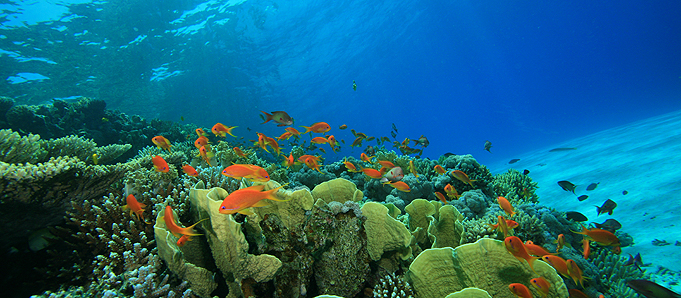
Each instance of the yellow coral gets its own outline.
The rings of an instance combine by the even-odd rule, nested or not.
[[[400,252],[403,259],[408,259],[411,255],[411,250],[409,246],[412,238],[411,234],[407,228],[400,222],[388,215],[388,208],[379,203],[373,202],[367,202],[361,209],[363,214],[367,219],[364,223],[367,236],[367,246],[371,259],[375,261],[380,260],[383,252],[395,250]]]

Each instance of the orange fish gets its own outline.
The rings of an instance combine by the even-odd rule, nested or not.
[[[163,218],[167,228],[174,236],[179,238],[183,235],[192,236],[198,236],[203,234],[199,234],[193,229],[197,224],[209,218],[202,219],[193,225],[189,226],[190,227],[183,228],[176,224],[171,206],[166,206]]]
[[[504,239],[504,243],[508,251],[518,259],[521,260],[523,259],[527,261],[532,270],[534,271],[533,266],[534,261],[540,258],[536,257],[530,256],[525,246],[519,238],[515,236],[510,236]]]
[[[214,153],[210,145],[207,144],[199,148],[199,154],[208,165],[211,166],[210,161],[210,160],[214,155]]]
[[[318,164],[319,158],[320,157],[309,155],[303,155],[298,158],[298,160],[310,168],[316,170],[321,173],[320,169],[320,165]]]
[[[383,174],[379,171],[372,168],[362,168],[361,171],[366,175],[371,178],[376,179],[381,179]]]
[[[549,255],[553,254],[549,252],[544,248],[540,246],[535,244],[532,241],[528,240],[524,244],[527,250],[530,255],[534,255],[540,257],[544,256],[545,255]]]
[[[234,137],[237,137],[232,134],[232,130],[238,126],[234,126],[228,127],[220,123],[218,123],[213,126],[211,130],[214,134],[214,135],[222,137],[226,137],[226,133]]]
[[[492,224],[488,224],[488,226],[494,230],[496,230],[499,232],[503,233],[505,239],[509,234],[509,227],[507,223],[507,220],[502,216],[498,216],[497,219],[497,223],[496,225]]]
[[[265,115],[260,115],[261,117],[264,121],[262,124],[266,123],[272,120],[279,124],[276,126],[288,126],[293,124],[294,123],[294,119],[289,116],[286,112],[282,111],[275,111],[270,113],[272,114],[266,113],[268,112],[260,111]]]
[[[559,234],[557,238],[553,243],[556,243],[556,253],[558,253],[558,251],[564,247],[565,243],[565,239],[563,234]]]
[[[541,257],[542,260],[552,266],[557,272],[566,277],[570,276],[567,269],[567,265],[566,261],[562,258],[558,256],[554,255],[545,255]]]
[[[199,136],[195,141],[194,144],[197,149],[199,149],[203,146],[210,143],[207,137],[203,136]]]
[[[337,144],[337,142],[334,136],[332,135],[328,135],[330,136],[327,136],[328,143],[331,147],[331,148],[335,153],[335,148]]]
[[[207,137],[207,133],[201,128],[198,128],[195,130],[199,138],[200,137]]]
[[[444,189],[445,192],[450,199],[455,198],[453,199],[458,199],[460,196],[457,191],[451,184],[447,184]]]
[[[269,175],[266,170],[261,167],[255,165],[249,164],[234,164],[227,167],[222,171],[222,175],[232,178],[236,179],[240,179],[245,178],[253,181],[262,182],[266,182],[270,180]]]
[[[381,165],[381,166],[386,168],[389,169],[395,168],[395,166],[392,162],[388,161],[377,161],[377,163]]]
[[[328,139],[327,139],[323,137],[315,137],[309,142],[313,143],[318,144],[328,143]]]
[[[247,158],[247,155],[238,147],[234,147],[233,150],[238,156],[243,158]]]
[[[347,161],[347,159],[346,157],[343,161],[343,163],[348,170],[348,172],[359,172],[361,171],[357,170],[356,166],[350,162]]]
[[[248,208],[255,207],[260,207],[268,205],[264,199],[282,202],[290,200],[281,200],[275,197],[273,194],[286,185],[281,186],[267,191],[263,191],[265,185],[257,185],[237,190],[229,194],[223,201],[218,212],[224,214],[229,214],[240,213],[246,215],[250,215],[255,214]]]
[[[541,294],[544,298],[547,296],[550,290],[550,285],[548,281],[543,277],[539,277],[530,280],[531,285],[535,287]]]
[[[466,184],[468,184],[472,187],[474,187],[472,183],[473,182],[478,181],[476,180],[472,180],[462,171],[458,170],[454,170],[449,174],[451,175],[455,178]]]
[[[568,290],[569,296],[571,298],[590,298],[589,296],[579,290],[575,289],[570,289]],[[604,295],[600,295],[599,298],[603,296]]]
[[[154,166],[156,171],[159,172],[167,173],[169,171],[169,167],[166,161],[161,157],[157,155],[158,156],[156,156],[152,158],[152,162]]]
[[[126,205],[123,206],[123,210],[128,209],[130,210],[130,215],[135,214],[138,218],[139,219],[146,223],[147,223],[144,218],[143,213],[145,210],[146,205],[138,202],[135,197],[131,194],[126,197]]]
[[[435,165],[434,167],[434,171],[440,175],[445,174],[446,172],[446,171],[443,167],[439,165]]]
[[[448,203],[445,197],[442,193],[438,192],[436,192],[434,193],[436,197],[446,205],[447,203],[448,205]]]
[[[198,173],[192,166],[188,165],[183,165],[182,168],[183,172],[190,176],[198,176]]]
[[[351,147],[358,147],[362,146],[362,142],[363,138],[359,137],[357,137],[353,142],[351,145]]]
[[[568,275],[572,278],[576,285],[579,281],[579,283],[582,288],[584,288],[583,283],[584,279],[582,271],[573,259],[568,259],[566,262],[567,269]]]
[[[409,185],[402,181],[394,181],[396,182],[386,183],[398,190],[405,192],[410,192],[411,189],[410,189]]]
[[[588,259],[588,258],[590,254],[590,244],[588,239],[586,238],[588,237],[584,237],[582,241],[583,251],[583,255],[584,259]]]
[[[289,153],[291,154],[287,157],[285,159],[282,163],[282,165],[287,167],[288,168],[294,165],[295,164],[295,160],[292,154],[292,152]]]
[[[170,147],[172,146],[169,141],[169,140],[162,136],[156,136],[152,138],[152,142],[159,148],[166,150],[169,152],[170,152]]]
[[[306,131],[302,133],[304,134],[309,132],[320,133],[324,133],[329,132],[331,128],[329,124],[324,122],[318,122],[314,124],[308,127],[309,126],[300,126],[306,128]]]
[[[414,164],[412,159],[411,161],[410,159],[409,166],[409,170],[414,176],[418,178],[419,177]]]
[[[521,298],[531,298],[533,297],[529,289],[524,285],[520,283],[511,283],[513,284],[509,284],[509,289],[516,297]]]
[[[499,196],[497,199],[498,202],[501,208],[510,216],[512,216],[516,214],[513,207],[507,199],[503,197]]]
[[[285,129],[288,133],[289,132],[293,135],[298,137],[301,133],[296,129],[292,127],[288,127]]]
[[[289,132],[285,132],[282,134],[278,137],[277,136],[277,140],[282,141],[282,140],[286,140],[292,136],[293,136],[293,134]]]
[[[339,125],[341,126],[338,128],[342,130],[347,129],[347,125],[343,124],[341,125]]]
[[[188,241],[192,241],[192,239],[187,235],[182,235],[178,240],[176,244],[177,244],[178,247],[181,247],[185,245]]]
[[[366,154],[363,152],[362,154],[361,152],[360,159],[363,161],[369,163],[371,163],[371,159],[375,158],[373,157],[375,156],[370,157]]]
[[[617,247],[620,246],[620,241],[613,233],[606,230],[596,228],[588,229],[582,225],[582,231],[580,232],[573,231],[574,233],[581,234],[586,236],[586,238],[599,244],[605,246],[613,246]]]

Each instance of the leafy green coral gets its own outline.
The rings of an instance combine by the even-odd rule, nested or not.
[[[26,136],[21,136],[16,132],[14,132],[10,129],[2,129],[0,132],[0,161],[7,163],[36,163],[43,160],[48,153],[41,147],[40,139],[40,135],[29,134]]]
[[[409,247],[412,237],[408,229],[400,222],[388,215],[388,208],[379,203],[373,202],[368,202],[363,205],[362,209],[362,213],[367,219],[364,225],[366,231],[367,237],[369,254],[372,260],[376,261],[380,259],[384,252],[394,250],[399,251],[403,259],[405,259],[411,256],[411,250]]]
[[[647,279],[646,274],[640,271],[634,266],[625,266],[624,263],[623,257],[614,254],[608,249],[599,249],[592,253],[592,263],[597,267],[598,277],[597,281],[600,283],[603,288],[603,293],[608,297],[636,297],[636,292],[626,285],[626,281],[636,279]]]
[[[536,182],[533,182],[529,175],[524,175],[515,169],[509,169],[506,173],[495,175],[492,184],[497,195],[502,196],[512,202],[534,203],[538,202],[539,197],[535,192],[538,187]]]

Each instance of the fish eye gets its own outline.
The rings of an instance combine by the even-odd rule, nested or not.
[[[221,210],[222,208],[223,210],[227,208],[225,206],[221,206]]]

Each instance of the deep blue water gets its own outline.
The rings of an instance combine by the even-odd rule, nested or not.
[[[108,107],[143,116],[194,123],[208,127],[217,122],[239,126],[234,134],[255,139],[255,131],[278,136],[283,129],[260,124],[259,111],[286,110],[296,121],[296,125],[308,125],[320,120],[330,123],[337,138],[352,142],[350,132],[336,129],[340,123],[373,136],[388,136],[393,122],[399,130],[398,140],[426,135],[431,142],[424,155],[433,158],[443,153],[472,154],[484,164],[587,134],[681,108],[681,1],[622,1],[614,3],[593,1],[243,1],[81,1],[77,3],[9,0],[0,5],[0,77],[0,95],[11,96],[20,103],[35,104],[75,96],[85,96],[107,100]],[[483,151],[485,139],[493,142],[492,154]],[[347,146],[343,154],[359,155],[360,149],[349,150]],[[357,81],[357,91],[352,90],[352,80]]]

